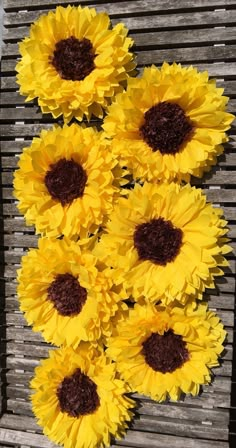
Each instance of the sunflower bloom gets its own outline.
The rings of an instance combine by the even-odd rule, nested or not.
[[[19,169],[15,172],[14,185],[16,197],[19,201],[18,206],[20,212],[25,215],[27,225],[35,225],[36,232],[52,237],[64,235],[70,238],[79,236],[85,238],[89,232],[95,234],[112,209],[114,197],[119,191],[118,185],[123,180],[116,177],[122,174],[117,167],[117,162],[109,149],[109,143],[102,132],[98,132],[95,128],[83,128],[75,124],[70,126],[58,127],[48,131],[43,130],[39,138],[34,138],[30,147],[24,149],[19,161]]]
[[[214,276],[224,274],[218,266],[227,266],[228,262],[223,255],[231,250],[225,243],[226,239],[223,237],[227,231],[225,227],[227,222],[221,218],[222,211],[206,203],[206,199],[201,190],[187,184],[183,187],[175,183],[158,185],[147,183],[142,186],[137,184],[129,194],[127,198],[121,198],[114,208],[106,227],[106,232],[94,250],[96,255],[103,260],[109,266],[115,268],[122,277],[125,285],[129,290],[134,299],[138,301],[142,299],[153,302],[161,301],[166,305],[176,300],[184,304],[190,296],[201,299],[204,288],[214,288]]]
[[[226,334],[222,325],[214,312],[208,310],[205,302],[198,305],[189,304],[185,307],[172,307],[155,306],[151,304],[144,306],[137,304],[129,313],[129,317],[116,328],[116,334],[109,340],[107,354],[117,362],[117,368],[124,380],[128,382],[132,390],[149,396],[158,401],[163,401],[170,397],[173,400],[178,400],[182,393],[195,395],[199,393],[200,385],[207,384],[211,381],[211,374],[210,369],[219,365],[218,358],[223,349],[223,344]]]
[[[216,157],[223,152],[222,144],[228,140],[226,133],[234,119],[233,115],[224,111],[229,99],[223,95],[223,88],[217,88],[214,80],[209,80],[207,72],[199,73],[191,66],[186,69],[175,63],[171,65],[164,63],[160,70],[155,67],[145,68],[142,77],[129,80],[127,91],[118,95],[108,110],[108,114],[104,122],[104,128],[108,135],[113,138],[113,150],[119,156],[122,163],[129,168],[135,177],[153,182],[160,180],[182,180],[189,181],[191,175],[201,177],[204,171],[208,171],[212,165],[216,163]]]
[[[111,274],[111,270],[107,268],[101,272],[96,259],[90,252],[86,250],[86,246],[81,249],[77,243],[64,240],[53,240],[46,238],[40,238],[38,244],[38,249],[32,249],[22,259],[22,266],[18,273],[18,295],[20,303],[20,308],[25,314],[26,319],[29,325],[33,325],[33,330],[41,332],[46,341],[58,345],[68,345],[76,348],[80,341],[95,341],[106,338],[111,334],[112,326],[116,325],[123,312],[128,307],[122,302],[123,294],[122,287],[114,283]]]
[[[131,408],[134,407],[134,402],[125,395],[129,390],[123,381],[116,378],[116,364],[110,362],[108,358],[102,353],[96,355],[94,350],[88,349],[90,345],[86,344],[76,351],[69,347],[50,352],[49,358],[43,361],[35,371],[35,377],[30,384],[33,390],[32,401],[34,413],[45,434],[54,442],[67,448],[91,448],[109,446],[111,436],[118,438],[122,436],[127,426],[127,422],[131,420],[132,416]]]
[[[103,110],[111,101],[115,94],[123,90],[122,83],[129,77],[129,73],[134,69],[133,56],[129,51],[133,43],[132,39],[126,37],[128,30],[120,23],[110,30],[110,17],[105,13],[96,13],[96,9],[69,6],[65,8],[58,6],[55,11],[51,11],[46,15],[41,16],[30,28],[30,35],[23,40],[19,46],[21,58],[16,67],[17,74],[17,81],[20,86],[20,93],[27,96],[26,102],[36,98],[43,113],[51,113],[55,119],[62,114],[67,121],[74,117],[81,121],[85,115],[89,120],[92,114],[98,117],[103,118]]]

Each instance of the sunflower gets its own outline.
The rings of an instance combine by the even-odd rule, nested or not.
[[[100,242],[95,246],[94,253],[108,265],[116,269],[119,274],[123,277],[125,286],[137,301],[145,299],[152,302],[162,300],[163,304],[168,304],[176,299],[184,304],[190,296],[201,299],[205,288],[214,288],[214,276],[224,274],[218,266],[227,266],[228,264],[223,255],[231,250],[224,242],[228,241],[223,237],[227,230],[224,226],[228,223],[221,218],[222,211],[206,203],[206,199],[201,190],[187,184],[183,187],[175,183],[158,185],[147,183],[141,186],[137,183],[127,197],[120,198],[111,215],[106,227],[106,232],[102,236]]]
[[[58,346],[63,345],[69,345],[76,349],[80,341],[94,341],[111,336],[112,326],[117,324],[127,306],[122,302],[123,294],[122,287],[113,281],[112,271],[107,268],[101,271],[96,259],[90,251],[86,250],[86,245],[81,249],[77,243],[65,240],[54,240],[46,238],[40,238],[38,244],[38,249],[31,249],[26,256],[22,257],[22,267],[18,271],[18,295],[20,303],[20,309],[24,312],[28,324],[33,326],[33,331],[41,331],[45,340]]]
[[[102,352],[96,356],[94,350],[89,350],[89,344],[86,344],[76,351],[69,347],[50,352],[49,358],[43,361],[35,371],[35,377],[30,384],[33,390],[32,398],[33,410],[45,434],[54,442],[67,448],[84,448],[103,447],[109,445],[111,436],[121,438],[127,426],[127,422],[131,420],[132,416],[131,408],[134,407],[134,402],[125,395],[129,390],[123,381],[116,378],[116,365],[110,361]]]
[[[74,117],[82,121],[84,114],[89,120],[92,114],[98,117],[103,118],[103,108],[106,108],[116,93],[123,90],[122,84],[129,77],[129,73],[134,69],[133,55],[128,51],[133,43],[132,39],[126,37],[128,31],[121,22],[111,29],[109,16],[105,13],[96,13],[96,9],[69,6],[65,8],[58,6],[55,11],[51,11],[46,15],[41,16],[30,28],[30,35],[19,44],[21,59],[16,65],[17,81],[20,86],[20,93],[27,96],[26,102],[38,97],[38,103],[44,113],[51,113],[56,118],[62,114],[67,121]]]
[[[164,307],[160,305],[156,306],[150,304],[143,306],[136,304],[133,310],[130,310],[128,319],[120,324],[116,329],[116,334],[110,339],[107,352],[109,356],[117,362],[117,368],[124,380],[128,382],[132,390],[147,395],[156,400],[163,401],[168,397],[174,400],[178,400],[182,393],[195,395],[199,393],[200,385],[207,384],[211,381],[211,373],[209,369],[219,365],[218,358],[223,349],[222,344],[226,335],[222,325],[214,312],[208,310],[205,302],[198,305],[192,303],[184,307]]]
[[[28,225],[35,225],[37,233],[41,233],[51,237],[56,237],[63,234],[70,238],[79,236],[83,238],[87,236],[88,232],[95,233],[106,218],[107,214],[112,210],[114,195],[119,191],[117,187],[122,180],[116,177],[123,175],[117,167],[117,162],[109,149],[109,143],[105,138],[103,132],[99,132],[94,128],[84,128],[75,124],[70,126],[58,127],[48,131],[43,130],[39,138],[34,138],[30,147],[24,149],[19,161],[19,170],[15,171],[14,181],[15,195],[19,202],[18,207],[20,212],[24,214]]]
[[[224,90],[216,87],[214,79],[209,81],[207,72],[199,73],[191,66],[186,69],[175,63],[171,65],[164,63],[160,70],[154,66],[145,69],[141,78],[129,79],[127,91],[118,95],[108,110],[108,115],[104,122],[104,128],[108,135],[113,138],[113,150],[120,158],[122,163],[132,171],[135,178],[151,181],[164,180],[184,180],[189,181],[190,175],[201,177],[204,171],[209,170],[211,165],[216,164],[216,157],[223,152],[222,144],[228,140],[225,133],[229,128],[234,116],[225,112],[225,107],[229,98],[222,96]]]

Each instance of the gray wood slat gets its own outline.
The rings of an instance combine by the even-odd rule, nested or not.
[[[169,413],[168,408],[172,408],[172,413],[170,413],[170,418],[182,418],[186,420],[193,420],[188,414],[188,409],[184,402],[178,403],[159,403],[148,399],[140,401],[141,409],[139,407],[139,413],[144,414],[151,415],[167,417]],[[25,371],[16,373],[14,370],[10,370],[5,373],[7,384],[11,387],[23,388],[29,396],[29,384],[34,374],[34,371],[29,372]],[[224,422],[228,421],[228,415],[226,409],[212,409],[213,418],[209,410],[208,419],[205,408],[198,408],[199,413],[193,410],[194,420],[202,422],[208,420],[216,421],[220,420],[219,415],[223,413],[222,418]],[[207,392],[211,389],[212,391],[219,392],[230,393],[231,387],[231,378],[226,376],[217,376],[213,378],[212,386],[203,386],[203,390]],[[178,407],[183,415],[178,416]],[[166,404],[169,407],[165,409]]]
[[[201,440],[197,441],[193,439],[189,439],[184,437],[178,437],[160,434],[154,434],[146,432],[129,431],[124,439],[118,441],[115,445],[127,447],[154,448],[162,448],[170,443],[173,448],[194,448],[208,448],[215,447],[215,442],[206,440]],[[0,442],[8,443],[12,445],[16,444],[29,444],[33,447],[56,448],[56,445],[52,444],[46,437],[36,434],[11,430],[9,429],[0,429]],[[228,448],[228,443],[226,442],[219,441],[217,447],[218,448]]]
[[[227,277],[227,275],[223,276],[225,277],[217,277],[216,281],[215,282],[215,289],[209,290],[205,292],[207,292],[214,295],[218,295],[220,293],[234,293],[235,289],[235,278],[233,277]],[[11,278],[9,275],[8,279],[6,276],[5,281],[5,287],[8,292],[15,289],[15,286],[13,282],[14,278],[15,277]]]
[[[210,189],[205,189],[204,191],[207,196],[208,200],[209,201],[219,203],[229,203],[236,202],[236,189],[228,189],[222,188],[218,190]],[[12,188],[8,188],[4,187],[2,189],[2,198],[7,200],[12,199],[13,192]],[[18,228],[14,228],[15,232]],[[235,175],[236,177],[236,173],[235,171]],[[8,230],[7,228],[6,226],[6,230]]]
[[[6,246],[18,248],[24,248],[25,250],[29,248],[37,248],[38,245],[37,240],[35,235],[24,235],[22,234],[13,239],[11,235],[5,235],[4,240],[4,245]],[[6,278],[15,277],[17,269],[19,269],[20,263],[20,258],[22,254],[16,254],[18,259],[16,262],[14,259],[16,256],[11,259],[9,263],[5,265],[4,273]],[[224,269],[225,276],[235,273],[235,259],[229,261],[229,266]],[[231,243],[231,247],[235,248],[235,243]],[[216,279],[216,284],[218,283],[218,279]]]
[[[194,397],[190,396],[186,396],[182,398],[179,402],[179,406],[185,405],[190,406],[202,407],[207,408],[217,408],[228,409],[230,406],[230,396],[228,393],[220,392],[209,392],[211,386],[206,387],[206,391],[202,391],[200,395]],[[19,412],[21,405],[28,415],[32,415],[31,406],[28,400],[24,400],[24,402],[22,398],[22,401],[18,401],[19,405],[19,410],[17,408],[16,412]],[[147,400],[147,397],[134,393],[133,397],[139,401]],[[23,396],[23,388],[18,387],[18,394]],[[8,400],[14,400],[18,398],[12,396],[8,398],[7,396]],[[7,409],[12,410],[11,407]],[[22,392],[19,392],[21,388]],[[151,399],[149,401],[153,402]],[[17,395],[17,393],[14,394]]]
[[[16,384],[10,383],[7,387],[7,398],[21,398],[27,401],[31,393],[29,386],[29,382],[32,378],[34,374],[33,371],[29,377],[28,375],[28,380],[23,382],[23,384],[20,384],[18,379],[15,377]],[[214,395],[222,394],[226,394],[230,393],[231,389],[231,383],[230,378],[224,377],[217,377],[217,382],[215,378],[213,378],[212,384],[203,386],[202,391],[207,394],[216,394]],[[146,405],[150,404],[150,399],[146,396],[146,401],[142,399],[140,403],[144,403],[144,408],[140,414],[158,416],[158,414],[154,412],[150,413],[149,409],[147,413],[145,410],[145,403]],[[159,417],[163,417],[165,418],[168,416],[167,411],[163,411],[163,416],[159,415]],[[186,412],[185,420],[187,419],[192,420],[190,413],[189,417]],[[155,408],[156,402],[151,400],[154,410]],[[202,421],[203,416],[199,416],[197,421]],[[180,408],[185,404],[185,401],[181,401]],[[176,416],[174,417],[170,415],[170,418],[183,418]],[[161,413],[161,409],[159,406],[159,414]],[[176,406],[179,404],[175,402]],[[194,399],[198,399],[195,396]],[[138,413],[139,411],[139,405],[138,407]],[[162,404],[162,408],[164,407]],[[205,417],[206,420],[206,414]]]
[[[168,444],[173,448],[195,448],[215,448],[215,442],[202,439],[203,440],[197,440],[160,434],[154,434],[146,432],[136,431],[129,431],[124,439],[118,441],[116,445],[121,446],[144,448],[162,448]],[[0,429],[0,442],[8,443],[12,445],[17,444],[28,444],[32,447],[57,448],[56,446],[43,436],[19,431]],[[228,448],[228,443],[219,441],[217,444],[217,448]]]
[[[22,313],[18,312],[19,313],[7,313],[6,316],[6,321],[7,325],[26,326],[27,324],[25,319]],[[234,323],[234,313],[231,311],[224,311],[220,310],[222,311],[218,311],[218,314],[222,320],[224,324],[224,325],[231,326],[233,327]]]
[[[28,246],[25,248],[14,248],[18,250],[14,250],[10,249],[4,252],[0,251],[0,254],[2,258],[2,264],[5,264],[5,273],[6,277],[8,277],[16,274],[16,271],[19,267],[19,265],[21,261],[21,257],[27,253],[28,247]],[[224,272],[227,274],[234,274],[236,270],[236,268],[235,263],[236,265],[235,259],[229,259],[228,257],[229,267],[224,268]],[[37,243],[35,243],[34,247],[37,247]],[[21,238],[25,238],[23,234]],[[12,265],[16,265],[15,267]]]
[[[30,233],[34,231],[34,227],[32,226],[26,226],[25,220],[24,220],[23,216],[18,216],[20,217],[12,218],[0,218],[0,226],[1,224],[4,231],[4,233],[19,232]],[[13,258],[13,262],[15,259],[16,263],[19,259],[18,256],[19,256],[17,252],[12,252],[6,251],[5,254],[5,259],[6,263],[11,262],[11,255]],[[236,238],[236,225],[231,224],[228,231],[227,236],[230,238]],[[209,200],[212,200],[212,196],[208,193],[215,190],[204,190],[205,194],[206,193]],[[214,202],[220,202],[218,201],[214,200],[216,201]],[[222,191],[226,191],[228,190],[224,190]],[[224,202],[223,200],[222,198],[222,202]],[[1,249],[0,252],[1,254]],[[2,256],[3,258],[3,253]]]
[[[155,32],[145,33],[140,32],[138,33],[130,32],[129,35],[134,41],[134,47],[135,51],[147,48],[160,48],[174,45],[176,47],[197,45],[204,44],[211,45],[223,43],[232,43],[235,39],[235,32],[234,28],[226,28],[209,28],[198,30],[200,29],[186,30],[156,31]],[[21,26],[23,27],[4,28],[3,33],[3,41],[6,43],[14,42],[22,39],[29,34],[29,26]],[[15,71],[15,60],[2,60],[2,71]],[[210,41],[208,40],[210,35]]]
[[[187,432],[189,437],[200,437],[202,438],[207,436],[210,439],[227,440],[228,436],[228,431],[227,426],[223,427],[220,425],[205,425],[200,423],[196,421],[191,421],[191,412],[189,412],[189,421],[185,422],[179,418],[180,419],[173,419],[169,418],[166,420],[165,418],[141,414],[138,419],[135,419],[132,423],[132,429],[139,430],[145,430],[151,432],[160,432],[164,434],[173,433],[173,432],[178,436],[184,436]],[[7,387],[7,397],[16,398],[23,398],[27,399],[28,397],[29,390],[25,390],[24,388],[16,388]],[[12,392],[15,396],[13,397]]]
[[[31,144],[31,140],[27,140],[17,141],[11,140],[7,141],[1,141],[1,146],[0,153],[8,155],[2,155],[1,159],[1,163],[3,168],[16,168],[19,159],[18,158],[19,153],[21,153],[23,149]],[[236,152],[230,152],[236,148],[236,142],[232,141],[224,145],[225,150],[223,154],[217,158],[217,165],[221,167],[232,167],[230,168],[236,167]]]
[[[236,13],[234,9],[230,10],[218,9],[220,10],[198,12],[193,9],[191,12],[182,13],[164,14],[156,14],[155,12],[151,15],[143,15],[139,17],[126,17],[121,11],[119,14],[119,18],[113,18],[111,21],[113,26],[121,22],[130,30],[149,30],[165,28],[181,28],[185,27],[189,29],[192,28],[208,26],[233,25],[236,21]],[[16,25],[19,26],[29,24],[37,20],[42,13],[47,14],[48,10],[46,9],[41,12],[39,11],[26,11],[10,12],[4,16],[4,26],[12,26]],[[106,10],[112,17],[112,13],[106,6],[105,8],[97,5],[96,7],[97,11],[102,11]]]
[[[194,66],[200,71],[208,71],[210,76],[215,78],[216,77],[222,78],[223,77],[227,78],[236,76],[236,64],[232,62],[214,62],[210,64],[206,63],[201,63],[194,62]],[[14,75],[9,77],[2,77],[2,90],[6,90],[6,92],[3,91],[1,94],[2,96],[0,104],[5,105],[9,105],[13,104],[18,105],[24,104],[25,97],[18,94],[19,93],[13,92],[7,93],[7,90],[18,90],[19,86],[16,84]],[[232,99],[228,106],[228,112],[236,112],[235,103]],[[33,101],[26,104],[33,105]],[[188,64],[182,63],[183,66],[190,65]],[[157,64],[158,67],[162,64]],[[235,92],[233,89],[233,95]]]
[[[235,184],[236,178],[236,171],[231,171],[227,170],[227,171],[220,170],[217,168],[212,168],[212,170],[204,175],[203,178],[200,179],[194,178],[191,183],[199,186],[206,185],[230,185]],[[13,180],[13,172],[2,172],[2,185],[4,186],[11,185]],[[38,125],[29,125],[31,130],[32,129]],[[24,127],[23,126],[19,128],[21,128],[23,131]],[[214,193],[215,195],[218,193]],[[212,194],[213,196],[213,193],[209,193]]]
[[[56,448],[57,446],[49,441],[45,436],[26,432],[22,432],[9,429],[1,429],[0,427],[0,442],[8,443],[11,445],[18,445],[16,444],[28,445],[32,447],[33,447]]]
[[[204,300],[206,300],[209,304],[209,306],[213,309],[220,310],[218,309],[225,310],[234,310],[234,295],[232,294],[223,294],[222,292],[222,294],[218,296],[214,295],[204,294]],[[5,297],[4,303],[1,304],[1,308],[7,312],[19,311],[19,302],[17,297],[7,296],[9,297]],[[227,328],[228,335],[227,336],[227,341],[230,343],[234,342],[233,341],[233,333],[231,329]],[[16,289],[14,292],[16,293]]]
[[[227,43],[235,40],[235,32],[234,28],[226,28],[207,28],[199,30],[200,29],[185,30],[158,31],[146,33],[139,32],[139,33],[130,32],[129,36],[134,40],[135,50],[145,49],[145,47],[165,47],[173,45],[175,46],[201,44],[205,44],[212,45],[222,43]],[[29,33],[29,26],[20,26],[22,27],[4,28],[3,33],[3,42],[9,42],[19,40],[25,38]],[[7,71],[5,67],[6,61],[2,60],[2,70]],[[15,69],[13,64],[11,70]],[[10,64],[7,69],[10,70]],[[11,62],[9,59],[9,65]]]
[[[117,444],[121,445],[126,444],[130,447],[145,448],[164,448],[167,444],[173,448],[216,448],[216,442],[207,440],[200,440],[189,438],[170,436],[166,439],[167,436],[160,434],[154,434],[146,432],[134,431],[128,431],[128,432],[124,439]],[[228,443],[226,442],[217,441],[217,448],[228,448]]]
[[[122,2],[115,0],[112,2],[107,2],[105,0],[101,1],[102,5],[96,5],[96,10],[104,10],[114,13],[112,14],[129,13],[127,14],[141,12],[139,13],[154,11],[168,11],[180,9],[209,8],[224,8],[235,4],[235,0],[196,0],[193,4],[191,0],[181,0],[177,2],[174,0],[167,0],[164,2],[156,2],[156,0],[139,0],[132,4],[132,1],[127,2]],[[3,0],[3,6],[7,12],[10,8],[18,10],[21,8],[30,9],[39,8],[43,6],[56,7],[60,2],[57,0],[18,0],[16,5],[15,0]],[[84,3],[88,4],[92,7],[95,1],[91,0],[74,0],[72,5],[79,5]],[[63,5],[71,4],[71,0],[62,0]]]
[[[16,207],[16,204],[14,203],[3,203],[2,206],[2,215],[5,216],[20,216],[20,214]],[[233,220],[235,220],[235,214],[236,210],[235,207],[227,207],[225,206],[220,208],[224,211],[224,216],[228,221]]]
[[[195,421],[200,423],[217,424],[221,427],[228,424],[229,419],[228,410],[224,409],[216,409],[192,408],[183,405],[167,404],[164,405],[153,402],[149,402],[141,401],[139,409],[139,414],[144,415],[155,416],[161,418],[181,419],[184,423],[189,420]],[[0,426],[4,428],[35,431],[41,434],[42,430],[37,424],[34,418],[11,415],[4,414],[0,421]]]
[[[226,46],[219,46],[195,47],[180,49],[177,48],[173,49],[153,49],[150,53],[150,50],[145,50],[138,52],[137,57],[137,62],[139,66],[142,65],[161,64],[164,60],[168,62],[181,62],[188,63],[195,62],[193,63],[208,61],[217,62],[231,60],[235,59],[236,45],[228,45]],[[19,55],[18,44],[7,44],[3,46],[2,53],[3,57],[15,56]],[[2,84],[3,89],[9,88],[5,85],[3,77]]]

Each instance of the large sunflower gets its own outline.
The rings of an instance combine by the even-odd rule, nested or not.
[[[95,9],[69,6],[65,8],[58,6],[55,11],[51,11],[46,15],[41,16],[30,28],[30,35],[19,44],[21,59],[16,66],[17,80],[20,86],[20,93],[27,96],[26,102],[38,97],[38,103],[44,113],[52,113],[55,118],[62,114],[66,120],[70,120],[73,116],[80,120],[85,116],[89,119],[92,114],[102,119],[103,112],[115,94],[123,90],[122,83],[129,77],[128,73],[134,68],[133,57],[129,50],[133,42],[127,35],[127,30],[121,22],[111,30],[109,16],[105,13],[96,13]]]
[[[18,273],[18,295],[20,303],[20,308],[25,314],[27,322],[32,325],[34,331],[41,331],[46,341],[59,345],[69,345],[76,348],[80,341],[95,341],[110,336],[113,327],[122,316],[123,311],[128,307],[121,301],[124,296],[122,287],[114,283],[111,270],[107,268],[101,272],[96,259],[84,246],[82,251],[77,243],[64,240],[54,240],[43,238],[38,241],[39,248],[30,250],[27,255],[22,258],[22,266]]]
[[[187,184],[183,187],[177,184],[163,184],[159,185],[144,183],[143,187],[137,184],[129,194],[127,198],[120,198],[111,215],[106,228],[107,233],[103,234],[100,241],[94,250],[97,256],[110,266],[117,269],[123,277],[125,286],[128,287],[135,300],[139,300],[142,297],[153,302],[160,300],[167,304],[175,300],[185,303],[190,295],[196,298],[202,298],[202,294],[205,288],[214,288],[214,276],[224,274],[218,266],[227,266],[228,264],[223,255],[230,251],[223,236],[227,231],[225,227],[226,223],[221,217],[222,211],[206,203],[206,199],[201,190]]]
[[[131,420],[132,416],[131,408],[134,407],[134,402],[125,395],[129,390],[123,381],[116,378],[116,364],[110,362],[108,358],[103,354],[94,355],[94,350],[89,350],[90,345],[86,344],[76,351],[71,348],[62,349],[50,352],[50,357],[42,362],[41,366],[37,367],[35,377],[30,384],[34,392],[32,396],[33,410],[45,434],[53,441],[67,448],[91,448],[109,446],[111,436],[118,438],[122,436],[127,426],[127,422]]]
[[[96,232],[112,208],[114,195],[118,190],[120,172],[117,168],[117,162],[109,149],[109,143],[104,137],[104,133],[98,131],[94,128],[83,128],[75,123],[70,126],[58,127],[48,131],[43,130],[39,138],[34,138],[30,147],[24,149],[19,161],[19,169],[15,173],[14,185],[16,197],[19,201],[18,207],[21,213],[25,215],[27,225],[35,225],[36,232],[55,237],[63,234],[68,237],[78,236],[85,237],[88,232],[92,233]]]
[[[166,308],[152,305],[142,306],[138,304],[130,311],[128,319],[117,326],[115,335],[108,344],[108,355],[117,362],[117,368],[123,379],[128,382],[132,390],[147,395],[156,400],[162,401],[169,397],[174,400],[178,400],[182,393],[195,395],[199,393],[200,385],[206,384],[211,381],[210,369],[219,365],[218,358],[223,349],[222,344],[226,334],[217,316],[213,312],[208,310],[205,302],[198,305],[190,304],[185,307]]]
[[[210,166],[216,162],[216,157],[223,152],[222,143],[228,140],[225,133],[233,120],[233,115],[225,112],[225,107],[229,98],[222,96],[224,90],[216,87],[214,79],[209,81],[207,72],[199,73],[192,67],[184,68],[179,64],[170,65],[165,62],[160,70],[155,67],[145,68],[142,77],[129,80],[127,91],[118,95],[113,103],[109,108],[104,124],[104,128],[109,136],[113,138],[113,150],[120,158],[123,164],[127,166],[133,173],[134,177],[149,181],[181,179],[189,180],[190,175],[202,176],[204,170],[209,170]]]

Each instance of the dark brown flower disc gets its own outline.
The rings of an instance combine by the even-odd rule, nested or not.
[[[80,313],[86,301],[87,297],[87,293],[86,289],[81,286],[78,279],[69,273],[64,274],[58,274],[53,282],[52,282],[47,291],[48,294],[47,299],[51,301],[59,314],[65,316],[69,316],[76,315]]]
[[[62,79],[76,81],[81,81],[93,71],[95,67],[94,61],[95,57],[95,53],[91,41],[85,38],[78,39],[72,36],[56,43],[55,49],[53,55],[51,59],[51,63],[59,74]]]
[[[144,117],[144,122],[140,128],[140,133],[144,141],[149,145],[153,152],[158,151],[158,150],[163,154],[175,154],[180,150],[182,145],[190,136],[193,130],[193,127],[190,121],[186,116],[184,111],[178,104],[165,101],[166,102],[161,102],[155,105],[145,112]]]
[[[81,165],[73,160],[74,159],[68,160],[64,158],[51,165],[49,171],[47,171],[44,181],[49,193],[53,199],[58,200],[63,206],[70,203],[75,199],[83,196],[83,195],[87,180],[87,174]]]
[[[100,404],[100,400],[97,391],[97,385],[86,375],[78,368],[71,376],[65,377],[59,386],[57,390],[57,395],[61,411],[64,412],[73,417],[77,417],[85,415],[94,413]]]
[[[155,264],[164,266],[175,259],[179,252],[182,244],[182,237],[183,233],[181,229],[174,227],[171,221],[165,220],[161,217],[145,223],[137,225],[133,236],[134,242],[134,246],[138,253],[140,260],[148,260]]]
[[[173,330],[169,330],[162,335],[156,333],[152,333],[150,337],[143,343],[143,348],[142,353],[144,356],[146,362],[154,371],[158,371],[162,373],[172,372],[181,367],[189,358],[189,353],[186,347],[186,342],[182,340],[182,336],[174,333]]]

